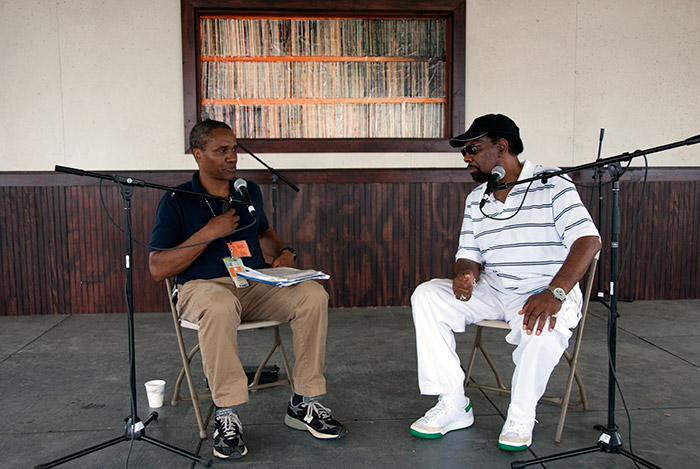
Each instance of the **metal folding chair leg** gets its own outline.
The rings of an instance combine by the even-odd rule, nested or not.
[[[287,384],[293,389],[293,382],[289,364],[283,344],[280,335],[279,326],[273,326],[274,332],[274,341],[272,346],[265,357],[260,364],[251,383],[247,388],[251,391],[255,391],[259,389]],[[274,352],[279,347],[282,356],[286,372],[287,378],[270,383],[259,384],[263,369],[268,362]]]

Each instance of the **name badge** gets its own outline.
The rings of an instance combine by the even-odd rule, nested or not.
[[[227,243],[230,252],[232,257],[239,257],[237,258],[246,257],[250,257],[251,255],[249,248],[246,241],[242,240],[238,241],[234,241]]]

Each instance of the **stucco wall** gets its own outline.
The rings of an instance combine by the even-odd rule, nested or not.
[[[695,0],[617,0],[471,0],[467,2],[466,121],[486,112],[508,113],[521,126],[526,157],[546,164],[570,166],[595,160],[600,127],[606,128],[603,157],[677,141],[700,133],[700,3]],[[0,139],[0,170],[50,170],[57,164],[93,170],[146,170],[194,168],[191,157],[184,154],[180,22],[179,0],[124,1],[66,0],[0,0]],[[463,167],[459,153],[260,154],[268,163],[277,168]],[[684,147],[650,157],[651,166],[700,166],[700,148]],[[242,155],[240,169],[258,169],[260,164]]]

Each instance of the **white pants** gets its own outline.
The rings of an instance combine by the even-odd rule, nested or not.
[[[527,299],[528,295],[502,294],[491,287],[487,276],[483,273],[469,301],[460,301],[454,297],[451,279],[434,279],[418,286],[411,297],[412,309],[416,335],[419,386],[421,393],[427,395],[464,394],[464,383],[465,375],[456,352],[455,332],[465,332],[465,326],[483,320],[506,320],[512,330],[506,337],[507,342],[516,346],[512,356],[515,366],[511,386],[512,391],[508,417],[522,423],[534,422],[536,405],[543,394],[552,371],[559,361],[572,334],[570,329],[577,325],[580,317],[581,294],[577,287],[571,291],[558,314],[555,329],[549,333],[547,323],[539,336],[534,333],[528,336],[522,328],[523,316],[518,314]]]

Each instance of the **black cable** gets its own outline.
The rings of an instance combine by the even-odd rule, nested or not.
[[[217,237],[197,243],[183,246],[169,247],[161,247],[153,246],[148,243],[142,242],[132,237],[132,241],[138,245],[150,249],[161,251],[165,251],[183,249],[208,244],[214,241],[229,237],[239,232],[253,227],[257,222],[257,218],[254,217],[253,221],[249,224],[243,227],[238,228],[233,231]],[[104,212],[108,219],[121,233],[126,234],[125,229],[120,226],[118,222],[111,217],[105,203],[102,188],[102,179],[100,179],[99,191],[101,204]]]
[[[642,205],[645,194],[648,172],[648,163],[646,154],[643,155],[645,163],[645,170],[644,177],[641,194],[639,198],[639,204],[633,225],[631,230],[629,234],[629,240],[633,239],[637,229],[641,217],[643,205]],[[621,262],[620,267],[616,281],[617,284],[621,277],[626,260],[632,243],[628,242]]]
[[[572,179],[567,177],[564,175],[557,175],[560,177],[570,182],[577,187],[588,188],[596,189],[595,188],[601,187],[601,188],[606,186],[612,184],[612,180],[602,183],[587,184],[582,182],[576,182]],[[631,164],[631,160],[629,160],[626,167],[621,171],[623,175],[629,168]],[[646,159],[646,155],[645,156]]]
[[[612,346],[610,338],[610,332],[608,329],[608,351],[609,365],[612,376],[616,387],[617,387],[623,407],[625,411],[628,424],[628,444],[631,452],[633,453],[632,434],[632,422],[630,413],[622,390],[616,374],[615,368],[612,363],[612,352],[611,350]],[[639,469],[639,465],[633,460],[634,465]],[[608,429],[611,431],[615,431],[618,429]]]
[[[523,207],[526,196],[530,189],[530,188],[534,181],[530,181],[530,182],[525,190],[525,193],[523,194],[523,198],[520,205],[516,211],[510,216],[503,218],[499,218],[493,217],[487,214],[483,211],[483,207],[480,206],[480,211],[485,218],[487,218],[498,221],[502,221],[511,219],[517,215]]]
[[[135,438],[132,437],[130,440],[129,449],[128,448],[127,456],[125,462],[125,469],[128,469],[129,465],[130,456],[131,456]]]

